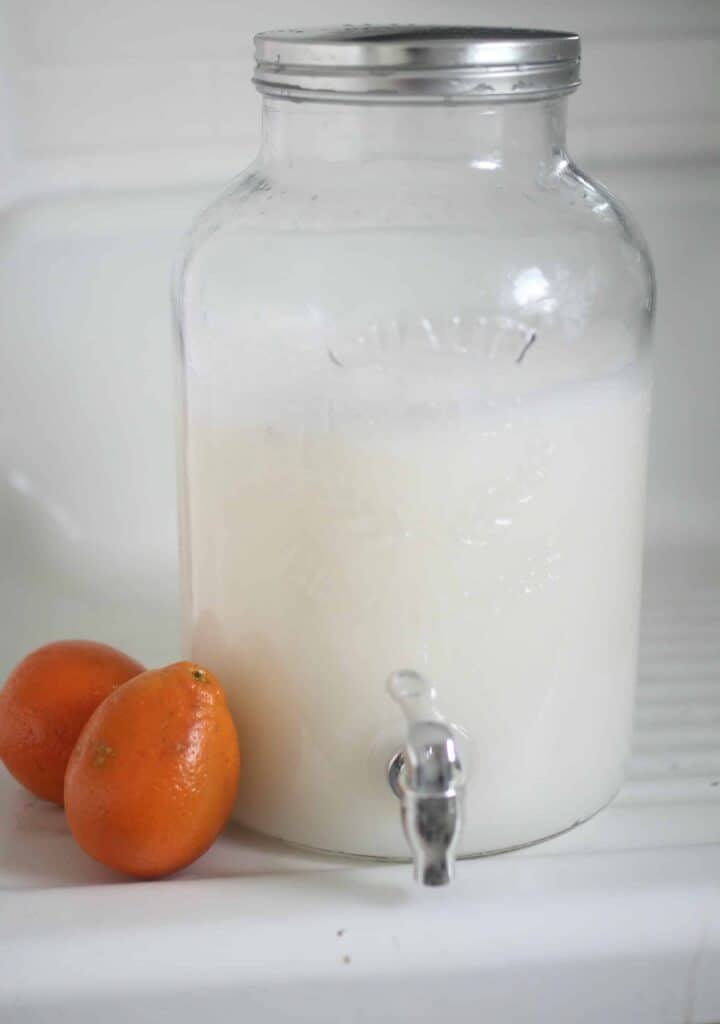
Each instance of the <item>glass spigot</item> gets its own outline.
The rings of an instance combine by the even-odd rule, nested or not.
[[[436,886],[448,884],[454,876],[456,854],[463,818],[463,802],[465,779],[459,756],[454,732],[437,710],[435,703],[436,693],[434,687],[416,672],[405,670],[392,673],[387,684],[389,694],[399,704],[408,724],[406,745],[390,761],[388,776],[393,791],[400,800],[402,824],[413,856],[415,878],[421,885]]]

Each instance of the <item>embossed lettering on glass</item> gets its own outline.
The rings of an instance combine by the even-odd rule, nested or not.
[[[629,744],[635,679],[654,282],[647,249],[623,206],[571,160],[565,138],[567,97],[579,84],[579,40],[569,33],[432,26],[280,32],[258,36],[256,82],[263,97],[262,143],[256,161],[196,220],[177,275],[177,319],[182,359],[182,534],[188,654],[220,675],[238,726],[244,762],[236,819],[293,843],[340,852],[397,858],[410,857],[387,767],[410,742],[407,724],[384,688],[390,674],[410,669],[431,681],[450,733],[431,729],[464,791],[459,855],[487,853],[538,841],[591,816],[617,793]],[[452,813],[447,828],[450,857],[459,839]]]

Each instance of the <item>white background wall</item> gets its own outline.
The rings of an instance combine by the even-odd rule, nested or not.
[[[25,170],[76,186],[81,173],[86,180],[106,182],[156,174],[163,180],[188,181],[226,172],[253,153],[258,104],[250,83],[253,33],[265,28],[352,21],[416,21],[523,25],[572,29],[582,33],[584,45],[584,86],[573,105],[575,149],[585,161],[606,163],[609,159],[702,159],[717,155],[720,94],[717,68],[720,15],[718,0],[584,0],[444,0],[253,0],[1,0],[3,76],[8,118],[3,118],[7,149],[17,154]]]
[[[260,105],[251,85],[251,36],[260,29],[350,21],[445,21],[574,29],[584,36],[583,87],[571,102],[570,143],[575,157],[629,203],[648,235],[658,270],[657,391],[650,478],[649,537],[655,544],[720,543],[720,347],[718,343],[720,207],[720,3],[715,0],[606,0],[602,3],[565,0],[444,0],[265,0],[0,0],[0,211],[0,502],[1,613],[10,624],[9,661],[25,647],[67,632],[92,632],[93,613],[108,639],[153,652],[175,642],[175,562],[171,343],[166,285],[172,253],[191,212],[254,155]],[[131,621],[125,613],[132,601],[143,613]]]

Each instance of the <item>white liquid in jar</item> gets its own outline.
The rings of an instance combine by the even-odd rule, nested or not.
[[[385,690],[385,680],[394,669],[416,668],[437,686],[439,710],[469,736],[463,747],[468,775],[463,853],[488,852],[530,842],[571,826],[601,808],[619,788],[630,736],[635,678],[649,389],[647,376],[635,369],[543,397],[469,410],[454,418],[386,416],[370,421],[297,429],[277,421],[270,430],[243,418],[191,415],[188,430],[191,656],[217,673],[224,684],[239,732],[244,768],[235,818],[261,831],[312,847],[361,854],[408,857],[397,801],[387,784],[387,761],[403,742],[403,720]]]

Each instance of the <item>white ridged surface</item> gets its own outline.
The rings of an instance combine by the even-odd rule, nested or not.
[[[714,549],[655,551],[648,558],[642,623],[640,663],[633,749],[624,786],[611,806],[586,825],[539,848],[536,852],[614,850],[720,843],[720,558]]]
[[[717,815],[718,839],[720,835],[720,574],[714,554],[709,552],[703,568],[700,555],[689,556],[682,573],[677,570],[663,579],[653,578],[646,591],[641,650],[640,679],[637,702],[634,750],[620,802],[624,804],[640,804],[648,800],[670,805],[691,800],[707,803],[709,811]]]

